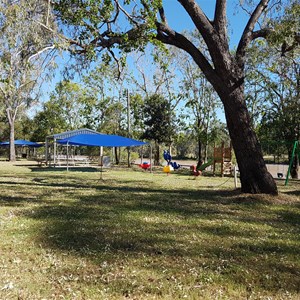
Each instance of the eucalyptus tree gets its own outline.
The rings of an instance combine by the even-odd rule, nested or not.
[[[189,126],[192,130],[192,133],[197,144],[198,148],[196,152],[199,164],[207,160],[208,143],[211,139],[213,135],[211,135],[214,124],[216,124],[217,116],[216,110],[221,104],[218,96],[199,68],[197,68],[196,64],[187,54],[176,49],[172,51],[172,57],[179,67],[181,78],[181,82],[179,85],[182,95],[185,100],[185,104],[187,119],[190,123]],[[196,33],[191,33],[190,38],[195,44],[200,41]]]
[[[291,6],[286,8],[284,16],[275,24],[278,30],[271,34],[267,43],[263,40],[259,40],[250,47],[248,53],[246,77],[247,99],[250,107],[253,107],[253,117],[254,123],[258,123],[258,128],[259,136],[264,143],[276,149],[280,148],[282,149],[286,148],[290,161],[294,142],[299,139],[300,133],[300,123],[299,119],[300,111],[300,47],[293,47],[293,40],[290,40],[290,51],[285,51],[288,46],[285,42],[284,36],[291,36],[290,32],[296,30],[299,34],[300,26],[299,20],[300,8],[300,3],[292,2]],[[291,173],[293,177],[298,178],[299,161],[296,155]],[[270,48],[269,44],[274,46]]]
[[[97,65],[83,79],[84,84],[85,84],[88,96],[94,99],[94,104],[92,116],[95,128],[99,131],[107,133],[127,136],[131,135],[128,126],[131,122],[131,114],[132,116],[130,105],[128,105],[128,97],[129,93],[128,88],[128,83],[129,77],[128,70],[125,65],[115,66],[108,62],[104,62]],[[114,149],[116,162],[118,165],[120,153],[120,148],[115,147]]]
[[[58,108],[58,112],[65,121],[66,125],[66,130],[74,130],[84,126],[88,123],[87,119],[91,113],[90,111],[92,106],[94,105],[94,100],[86,95],[85,87],[78,83],[67,80],[63,80],[57,84],[54,91],[50,94],[50,98],[49,103]]]
[[[34,0],[19,0],[17,1],[3,0],[0,5],[0,97],[0,101],[5,110],[10,129],[10,160],[15,161],[15,153],[14,140],[15,130],[14,126],[18,114],[33,104],[38,97],[37,88],[42,81],[41,76],[53,56],[53,52],[56,47],[54,43],[54,25],[52,15],[46,2]],[[46,30],[42,24],[48,24]],[[53,31],[47,29],[51,27]]]
[[[178,86],[178,81],[176,73],[177,63],[171,51],[167,51],[159,48],[147,47],[146,51],[152,54],[148,55],[144,52],[134,52],[132,58],[134,71],[131,77],[133,84],[135,84],[137,92],[146,97],[150,97],[151,95],[158,94],[164,95],[172,104],[173,107],[177,107],[179,95],[176,86]]]
[[[174,136],[175,132],[175,127],[174,118],[172,118],[172,114],[170,102],[161,95],[153,95],[145,99],[144,108],[144,120],[145,130],[142,136],[143,139],[153,140],[155,143],[155,147],[154,164],[159,166],[160,154],[160,144],[164,143],[169,144],[172,140]]]
[[[159,95],[169,102],[169,110],[164,112],[165,114],[170,113],[169,117],[173,124],[181,125],[179,121],[182,117],[181,111],[178,108],[183,96],[179,86],[176,70],[178,62],[174,57],[174,53],[171,51],[163,51],[159,49],[151,47],[148,48],[152,55],[150,56],[143,53],[138,53],[138,57],[133,60],[133,67],[137,70],[131,77],[136,89],[136,91],[146,99],[150,98],[154,95]],[[172,147],[175,137],[170,135],[167,145],[169,148],[169,152],[172,153]],[[147,103],[141,104],[140,108],[141,110],[139,117],[143,119],[143,111],[147,105]],[[135,101],[135,105],[139,103],[139,101]],[[141,98],[136,98],[133,100],[139,100]],[[134,122],[138,123],[138,119]]]
[[[263,84],[260,84],[265,101],[264,104],[264,110],[261,116],[261,121],[259,127],[259,135],[264,143],[273,145],[276,149],[279,147],[286,148],[290,161],[291,157],[294,141],[299,140],[300,134],[300,119],[299,121],[300,112],[300,57],[298,52],[297,58],[293,55],[281,57],[273,53],[268,52],[267,57],[267,72],[256,74]],[[299,161],[297,155],[293,161],[291,173],[293,178],[298,178]]]
[[[60,104],[56,102],[46,101],[43,105],[42,109],[36,113],[33,119],[32,126],[33,124],[31,139],[35,141],[44,141],[47,136],[54,134],[63,132],[68,130],[68,125],[66,120],[62,114]]]
[[[113,65],[108,65],[102,62],[89,72],[87,76],[84,76],[83,81],[86,88],[87,94],[90,98],[94,98],[94,107],[93,112],[94,126],[100,131],[113,134],[119,134],[124,133],[126,125],[125,126],[126,118],[125,114],[126,112],[126,94],[127,72],[125,68],[123,68],[122,73],[118,75],[118,69]]]
[[[272,29],[266,21],[262,20],[264,16],[272,17],[268,10],[277,9],[275,4],[279,1],[266,0],[248,1],[256,5],[249,12],[249,17],[235,51],[230,51],[227,27],[226,0],[215,0],[215,11],[212,21],[202,10],[198,0],[178,0],[179,6],[174,2],[172,9],[176,11],[178,15],[187,13],[204,42],[210,57],[209,61],[200,49],[185,35],[175,31],[168,24],[164,1],[156,0],[125,1],[113,0],[102,1],[52,0],[53,7],[57,15],[63,23],[70,25],[67,39],[73,52],[90,56],[103,53],[104,48],[115,60],[119,52],[129,52],[134,48],[143,49],[149,41],[157,45],[166,44],[174,46],[187,52],[192,58],[219,95],[224,107],[227,124],[239,167],[242,187],[242,192],[277,194],[277,187],[273,178],[267,170],[256,134],[251,125],[251,121],[245,100],[244,90],[245,64],[246,50],[250,43],[260,37],[266,38]],[[287,40],[283,52],[295,46]],[[290,32],[298,45],[299,41],[297,32]]]

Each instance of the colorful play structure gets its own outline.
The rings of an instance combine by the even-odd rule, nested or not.
[[[214,146],[213,165],[213,173],[215,176],[217,164],[220,164],[221,168],[221,176],[228,175],[232,174],[233,166],[231,161],[232,159],[232,144],[230,143],[229,147],[225,147],[225,145],[224,140],[221,145],[221,147],[215,147],[215,144]]]
[[[147,162],[143,162],[142,164],[139,164],[139,168],[140,166],[143,170],[147,170],[150,169],[151,165],[151,164]]]
[[[190,166],[191,175],[197,176],[202,175],[202,172],[209,166],[213,164],[214,160],[210,160],[206,163],[201,163],[198,167],[194,166],[195,165]]]
[[[225,142],[222,142],[221,147],[214,146],[213,158],[209,160],[205,163],[201,162],[198,166],[192,165],[190,168],[191,175],[196,176],[201,175],[204,170],[208,167],[212,165],[213,167],[212,169],[214,176],[219,168],[217,168],[220,163],[220,170],[221,176],[232,174],[233,168],[231,160],[232,160],[232,146],[230,142],[229,147],[225,147]],[[163,156],[167,163],[163,168],[163,172],[168,174],[174,170],[180,168],[180,165],[175,162],[172,162],[172,157],[170,154],[169,150],[164,150]]]
[[[289,178],[291,171],[293,162],[296,155],[298,155],[298,159],[300,162],[300,148],[299,141],[295,141],[293,146],[292,155],[290,161],[288,170],[285,182],[285,185],[288,185]]]
[[[174,169],[171,165],[167,165],[163,167],[163,172],[167,174],[168,176],[173,170],[174,172]]]
[[[214,150],[213,159],[208,160],[206,163],[202,163],[197,166],[191,165],[193,166],[190,166],[191,175],[197,176],[201,175],[204,170],[208,167],[212,165],[213,167],[213,175],[215,175],[217,171],[217,164],[220,164],[220,169],[221,176],[232,174],[233,167],[231,162],[232,158],[232,149],[231,142],[229,146],[230,147],[225,147],[225,143],[223,142],[222,141],[221,147],[216,147],[214,144]]]
[[[172,162],[172,157],[169,151],[170,150],[164,150],[163,156],[167,163],[167,165],[163,167],[163,172],[169,174],[171,171],[176,170],[180,168],[180,165],[175,162]]]

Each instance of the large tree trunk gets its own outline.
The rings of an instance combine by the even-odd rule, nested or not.
[[[154,164],[155,166],[159,166],[160,164],[160,147],[158,142],[156,140],[155,142],[155,149],[154,160]]]
[[[10,141],[9,156],[9,160],[13,162],[16,161],[15,144],[14,145],[15,137],[15,129],[14,124],[15,126],[15,121],[17,110],[17,108],[14,112],[9,106],[6,110],[6,115],[8,120],[10,131]]]
[[[294,156],[291,167],[290,174],[293,179],[298,179],[299,171],[299,159],[298,148],[297,148],[294,154]],[[291,161],[292,157],[293,148],[292,148],[288,150],[288,156],[289,162]],[[294,148],[294,145],[293,146]]]
[[[115,160],[115,164],[118,165],[119,165],[119,158],[118,151],[118,147],[114,147]]]
[[[298,179],[299,177],[299,161],[297,153],[296,154],[293,161],[291,171],[291,177],[294,179]]]
[[[197,140],[198,144],[198,157],[197,168],[198,168],[203,164],[202,153],[202,143],[200,137],[198,137],[198,142]]]
[[[236,88],[229,96],[227,92],[219,93],[220,96],[224,105],[225,113],[229,132],[232,142],[233,148],[235,152],[240,173],[242,192],[255,194],[257,193],[276,194],[278,193],[276,184],[271,174],[267,171],[259,141],[252,127],[249,113],[244,100],[243,85],[241,85],[240,88]]]

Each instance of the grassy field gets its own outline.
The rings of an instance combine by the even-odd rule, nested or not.
[[[278,182],[280,194],[277,198],[259,195],[242,195],[233,189],[233,178],[199,177],[195,179],[186,174],[173,174],[169,176],[158,171],[153,174],[139,170],[117,169],[106,170],[103,175],[104,180],[100,180],[99,172],[94,169],[80,169],[69,171],[11,164],[7,162],[0,162],[0,299],[224,299],[300,299],[300,183],[291,181],[288,187],[283,186],[283,181]]]

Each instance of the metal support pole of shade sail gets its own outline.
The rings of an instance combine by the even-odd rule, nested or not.
[[[100,180],[103,180],[103,146],[101,146],[100,149],[100,154],[99,152],[100,156]]]
[[[150,171],[152,174],[152,147],[151,143],[149,143],[150,149]]]
[[[69,142],[67,142],[67,172],[69,169]]]

